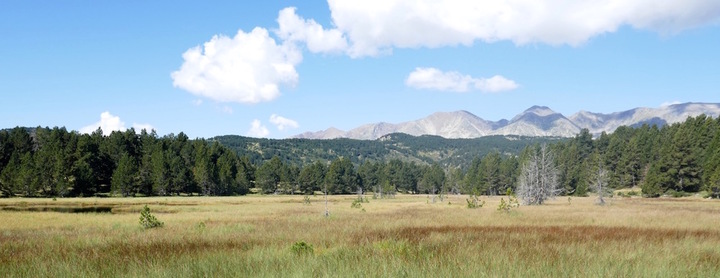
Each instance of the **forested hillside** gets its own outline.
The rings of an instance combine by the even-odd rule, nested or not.
[[[367,160],[372,161],[388,161],[392,159],[396,159],[424,164],[438,163],[444,167],[456,167],[467,168],[475,157],[482,157],[491,152],[499,152],[506,155],[515,155],[521,152],[526,146],[538,143],[554,142],[568,139],[549,137],[497,136],[492,136],[470,139],[448,139],[437,136],[415,136],[399,133],[394,133],[382,137],[376,140],[360,140],[343,138],[322,140],[310,139],[271,139],[253,138],[233,135],[219,136],[208,140],[219,142],[235,150],[242,156],[248,156],[253,163],[260,163],[277,156],[284,162],[301,167],[318,161],[326,163],[341,157],[348,159],[357,166]]]
[[[520,170],[540,144],[547,144],[555,159],[557,179],[563,194],[584,196],[589,192],[597,169],[606,171],[607,186],[614,189],[640,186],[645,196],[654,197],[666,194],[677,196],[703,191],[716,198],[720,190],[720,120],[700,115],[684,122],[662,127],[644,125],[636,128],[621,127],[611,134],[603,134],[594,139],[587,129],[571,139],[559,140],[550,138],[490,137],[475,139],[447,139],[431,136],[414,137],[402,134],[392,134],[373,141],[343,139],[323,140],[295,139],[278,140],[228,136],[191,140],[183,133],[159,137],[154,132],[137,134],[132,129],[103,136],[101,129],[89,135],[69,132],[63,128],[18,128],[0,131],[0,191],[3,196],[82,196],[115,194],[124,196],[190,194],[211,195],[245,194],[253,187],[265,193],[309,193],[326,190],[334,195],[366,191],[383,192],[391,195],[397,192],[412,193],[448,193],[501,194],[517,186]]]

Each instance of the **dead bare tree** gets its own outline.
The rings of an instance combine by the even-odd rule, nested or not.
[[[547,200],[553,198],[563,191],[559,186],[558,177],[558,171],[555,165],[554,156],[552,152],[547,147],[544,143],[538,151],[533,152],[529,159],[525,163],[522,168],[517,189],[517,196],[522,200],[525,205],[541,205]]]
[[[597,205],[605,205],[604,197],[608,188],[608,171],[604,167],[603,162],[598,158],[597,164],[592,174],[591,179],[591,185],[595,191],[598,195],[596,202]]]

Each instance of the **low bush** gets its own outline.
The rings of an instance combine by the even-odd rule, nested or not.
[[[312,245],[307,243],[304,241],[296,241],[291,247],[291,251],[296,254],[298,255],[311,254],[315,251]]]
[[[474,195],[470,195],[470,197],[466,199],[467,204],[467,208],[473,209],[476,208],[482,208],[485,203],[485,201],[479,200],[478,196]]]
[[[509,212],[514,208],[516,208],[520,206],[519,202],[516,197],[512,196],[508,196],[508,201],[507,201],[503,198],[502,197],[499,205],[497,209],[499,211]]]
[[[155,216],[150,213],[150,209],[146,204],[141,211],[140,219],[140,223],[142,227],[146,229],[160,227],[164,226],[164,223],[158,220]]]

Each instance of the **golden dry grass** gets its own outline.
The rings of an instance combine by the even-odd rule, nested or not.
[[[307,276],[585,276],[720,276],[720,202],[696,198],[664,199],[614,198],[605,206],[594,206],[594,198],[560,198],[542,206],[521,206],[508,213],[496,211],[501,197],[481,197],[487,202],[482,209],[466,209],[465,196],[451,196],[442,202],[431,204],[426,196],[401,195],[394,199],[371,200],[360,209],[349,207],[355,196],[331,196],[329,205],[331,216],[325,219],[323,197],[310,197],[313,203],[305,205],[301,196],[188,197],[43,199],[0,199],[0,208],[111,206],[113,213],[84,213],[36,212],[0,210],[0,277],[50,276]],[[163,228],[143,230],[138,223],[140,209],[146,204],[164,224]],[[300,240],[312,244],[314,252],[305,254],[294,253],[290,247]]]

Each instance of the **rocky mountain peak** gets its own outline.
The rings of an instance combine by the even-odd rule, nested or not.
[[[447,138],[473,138],[492,135],[548,136],[561,137],[571,137],[579,133],[581,129],[586,128],[593,134],[599,134],[603,132],[611,132],[620,126],[635,126],[643,124],[654,124],[661,125],[684,121],[686,118],[705,114],[711,117],[720,117],[720,104],[706,103],[682,103],[655,108],[636,108],[624,111],[607,114],[579,111],[568,118],[546,106],[533,106],[512,118],[512,120],[487,121],[465,110],[450,112],[436,112],[427,117],[413,121],[394,124],[385,122],[364,125],[346,132],[333,128],[317,132],[308,132],[295,136],[296,138],[327,139],[342,137],[373,140],[377,139],[392,133],[403,133],[415,136],[428,135],[441,136]]]

